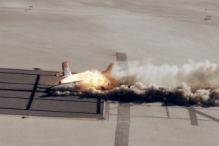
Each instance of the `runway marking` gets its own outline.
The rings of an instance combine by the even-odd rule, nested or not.
[[[15,89],[1,89],[0,87],[0,90],[5,91],[10,91],[14,92],[12,91],[23,92],[32,92],[34,90],[29,90]],[[39,93],[44,91],[37,91],[35,92],[39,92]]]
[[[194,110],[196,113],[208,118],[214,121],[219,122],[219,119],[216,118],[201,112],[194,109]]]
[[[117,117],[117,125],[115,137],[115,142],[114,146],[128,146],[129,137],[130,121],[130,103],[119,103]],[[117,63],[122,67],[124,71],[127,71],[127,64],[126,59],[127,61],[127,57],[126,53],[116,52],[116,58],[118,62]]]
[[[184,108],[188,109],[189,113],[191,111],[197,114],[199,114],[214,121],[219,122],[219,119],[218,119],[207,114],[201,112],[197,110],[193,107],[193,109],[190,108],[192,107],[186,107]],[[195,116],[196,118],[196,115]],[[190,119],[191,119],[191,118],[190,117]],[[197,118],[196,119],[197,121]],[[191,122],[192,122],[192,121],[191,120]],[[198,122],[197,123],[198,125]]]
[[[109,118],[109,111],[110,107],[109,102],[105,101],[107,102],[104,102],[104,106],[103,115],[103,119],[107,120],[108,122]]]
[[[25,75],[39,75],[38,73],[29,73],[15,72],[6,72],[0,71],[0,74],[12,74]],[[45,76],[55,76],[52,74],[53,72],[52,73],[48,74],[44,73],[46,74],[41,74],[43,73],[39,74]],[[13,70],[12,68],[11,70]],[[1,69],[1,68],[0,67],[0,69]],[[24,71],[25,71],[25,70],[24,69]],[[55,74],[56,73],[54,73],[54,74]]]
[[[126,53],[116,52],[117,61],[126,61],[127,60],[127,56]]]
[[[130,121],[130,103],[120,103],[118,107],[117,122],[116,132],[115,137],[115,142],[114,146],[128,146],[129,138]]]
[[[38,84],[40,79],[40,75],[38,75],[37,74],[35,83],[33,89],[33,90],[30,96],[30,99],[26,107],[26,110],[30,110],[30,108],[32,104],[35,94],[35,93],[37,89]]]
[[[127,54],[126,53],[116,52],[117,65],[119,65],[121,70],[121,72],[123,72],[125,74],[129,73],[128,72],[127,56]],[[128,85],[130,82],[128,78],[126,82],[127,82]]]
[[[117,63],[121,68],[122,70],[127,71],[127,57],[126,53],[116,52],[116,55]]]
[[[191,124],[192,125],[198,125],[198,122],[196,114],[194,107],[191,106],[187,108],[189,113]]]

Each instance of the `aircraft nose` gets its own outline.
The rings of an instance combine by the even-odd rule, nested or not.
[[[45,90],[45,93],[49,94],[51,90],[50,88],[49,88]]]

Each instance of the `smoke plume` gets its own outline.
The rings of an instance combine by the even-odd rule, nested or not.
[[[190,104],[219,105],[219,66],[216,64],[208,62],[210,61],[201,62],[195,63],[197,62],[192,61],[179,67],[166,64],[159,66],[154,65],[149,63],[134,61],[136,62],[120,63],[122,62],[116,63],[112,69],[111,74],[116,80],[120,82],[123,86],[114,89],[109,93],[120,92],[125,92],[131,95],[137,99],[141,99],[147,101],[162,101],[167,100],[181,105]]]
[[[109,73],[103,74],[111,81],[109,90],[98,90],[93,87],[89,87],[85,92],[90,95],[109,98],[109,99],[134,100],[141,100],[146,102],[161,101],[169,101],[181,105],[199,104],[200,105],[215,105],[219,106],[219,66],[216,64],[208,62],[210,61],[200,62],[197,63],[193,61],[189,61],[189,63],[185,64],[180,67],[166,64],[159,66],[154,65],[150,63],[133,61],[135,62],[116,62]]]
[[[172,88],[176,88],[177,86],[183,82],[185,83],[194,91],[198,89],[214,89],[219,88],[219,66],[216,64],[210,63],[209,61],[201,62],[197,63],[190,61],[190,63],[182,65],[181,67],[175,66],[171,66],[167,64],[161,65],[162,66],[158,66],[151,64],[144,64],[144,62],[139,62],[135,61],[137,62],[131,62],[127,63],[126,67],[123,66],[119,64],[115,64],[113,68],[112,67],[111,75],[124,84],[128,84],[132,85],[136,83],[136,82],[140,82],[144,84],[146,86],[150,86],[154,84],[157,85],[162,85],[167,86]]]

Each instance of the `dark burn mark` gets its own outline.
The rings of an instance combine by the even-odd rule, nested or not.
[[[33,101],[36,90],[39,82],[40,76],[41,75],[37,75],[36,80],[34,85],[33,90],[30,96],[30,99],[26,107],[26,110],[30,110],[31,105]]]
[[[96,114],[100,114],[101,112],[101,106],[100,108],[101,104],[101,98],[97,98],[97,105],[96,110]]]
[[[164,102],[165,104],[167,116],[169,118],[170,118],[169,111],[167,106],[167,102],[166,101]]]
[[[127,60],[127,56],[126,53],[116,52],[117,61],[126,61]]]
[[[34,70],[38,71],[42,71],[41,70],[40,68],[34,68]]]

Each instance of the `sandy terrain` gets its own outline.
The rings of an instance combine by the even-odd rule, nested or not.
[[[1,61],[0,67],[11,68],[18,68],[31,69],[35,67],[39,67],[45,70],[54,70],[56,71],[61,69],[61,62],[67,60],[70,64],[72,70],[80,72],[89,69],[94,69],[103,70],[111,62],[115,60],[115,52],[126,52],[129,60],[139,60],[148,59],[157,64],[161,64],[165,63],[179,65],[185,63],[190,59],[197,61],[203,61],[207,59],[215,63],[219,63],[217,58],[218,52],[219,30],[218,26],[219,16],[218,10],[219,4],[216,0],[206,1],[208,0],[197,0],[192,2],[183,0],[176,1],[172,0],[144,1],[90,1],[41,1],[27,1],[23,0],[16,2],[5,0],[1,0],[0,7],[0,17],[1,21],[0,28],[0,37],[1,51],[0,55]],[[211,16],[211,20],[204,20],[207,16]]]
[[[110,0],[64,0],[66,1],[58,0],[21,0],[17,1],[5,0],[0,0],[0,68],[10,68],[31,69],[38,67],[44,70],[56,71],[61,70],[61,61],[68,61],[73,72],[80,72],[89,69],[93,69],[104,70],[110,62],[115,61],[115,52],[122,52],[127,53],[128,60],[148,60],[158,65],[166,63],[173,65],[181,65],[185,63],[190,59],[197,61],[202,61],[207,60],[219,64],[218,56],[219,52],[219,4],[218,0],[155,0],[134,1]],[[114,145],[116,122],[116,104],[111,104],[111,115],[109,121],[90,121],[82,120],[33,117],[24,120],[17,116],[0,115],[0,145],[6,146],[43,145],[41,146],[56,145],[91,145],[95,146],[100,145]],[[129,145],[199,145],[217,145],[218,125],[215,121],[207,120],[199,121],[199,126],[191,126],[188,114],[185,120],[176,121],[177,113],[171,120],[165,115],[166,120],[160,119],[160,115],[151,119],[149,118],[136,117],[133,113],[137,112],[140,116],[147,117],[140,106],[138,105],[131,109],[132,118],[130,118],[131,122],[129,138]],[[165,110],[163,106],[161,110],[150,111],[151,115],[158,114],[164,116]],[[171,113],[176,110],[170,110],[170,115],[175,115]],[[167,134],[172,132],[172,136]],[[210,108],[207,112],[211,112]],[[212,116],[217,114],[213,113]]]

